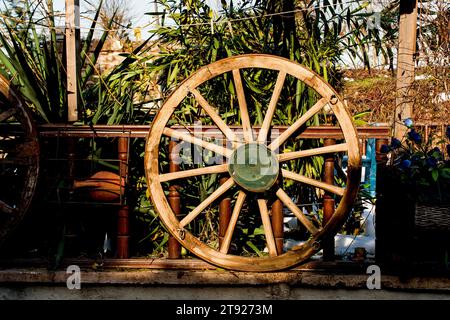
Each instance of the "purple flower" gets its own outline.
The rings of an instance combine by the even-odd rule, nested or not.
[[[410,168],[412,163],[411,162],[410,160],[403,160],[400,165],[400,166],[402,169],[406,169]]]
[[[387,145],[382,145],[380,151],[380,152],[385,154],[390,152],[390,147]]]
[[[391,142],[391,148],[395,150],[396,149],[400,148],[401,146],[401,141],[395,138],[393,138]]]
[[[404,121],[405,126],[408,126],[406,127],[411,128],[414,124],[413,120],[410,118],[409,118],[405,120]]]
[[[420,144],[422,142],[422,138],[419,133],[417,133],[414,129],[410,129],[412,130],[408,133],[408,138],[418,144]]]

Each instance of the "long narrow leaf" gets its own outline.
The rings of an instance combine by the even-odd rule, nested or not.
[[[81,56],[81,61],[80,65],[83,67],[85,66],[86,60],[87,55],[92,44],[92,41],[94,36],[95,30],[102,8],[103,4],[103,0],[100,0],[97,10],[88,33],[85,41],[84,41],[80,56]]]

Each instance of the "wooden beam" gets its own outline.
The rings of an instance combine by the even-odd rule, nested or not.
[[[78,76],[80,68],[79,54],[80,42],[80,9],[79,0],[65,0],[66,10],[66,54],[67,86],[68,122],[74,122],[78,121],[78,107],[80,94],[78,88]]]
[[[400,0],[400,13],[399,34],[398,51],[396,97],[396,105],[394,123],[394,136],[398,139],[402,140],[407,130],[403,123],[404,119],[412,118],[413,114],[413,98],[412,87],[415,77],[415,57],[416,47],[417,17],[418,13],[417,6],[417,0]]]
[[[110,137],[147,138],[150,129],[150,125],[110,125],[80,126],[47,124],[38,126],[39,135],[42,137],[86,137],[90,138],[94,137],[105,138]],[[307,127],[304,131],[298,133],[297,139],[321,139],[329,138],[338,140],[343,138],[342,130],[338,127],[331,127],[327,126],[317,127]],[[367,139],[371,138],[382,139],[391,137],[391,127],[387,125],[382,127],[357,127],[358,134],[361,139]],[[202,126],[202,133],[203,137],[220,138],[222,133],[216,126]],[[194,131],[194,127],[184,126],[172,126],[171,129],[177,130],[181,129],[190,131]],[[235,126],[229,126],[238,136],[242,135],[242,128]],[[280,133],[284,132],[289,127],[281,126],[274,126],[271,130],[276,130]],[[257,134],[260,130],[258,126],[253,128]],[[8,127],[8,133],[12,133],[11,128],[11,124]],[[2,126],[0,123],[0,132],[4,132],[5,129],[2,130]]]

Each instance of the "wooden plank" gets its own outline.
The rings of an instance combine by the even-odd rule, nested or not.
[[[62,260],[60,268],[64,270],[69,266],[76,265],[83,269],[111,270],[112,269],[148,269],[152,270],[156,269],[171,270],[216,270],[217,267],[202,260],[195,258],[172,259],[158,258],[143,258],[121,259],[107,259],[101,260],[87,259],[67,258]],[[368,266],[374,264],[374,261],[369,260],[365,262],[342,261],[340,260],[330,262],[326,262],[321,260],[310,260],[296,267],[290,269],[291,271],[316,272],[344,273],[365,273]],[[48,259],[35,258],[30,259],[0,259],[0,269],[35,269],[48,267],[51,263]],[[426,271],[430,270],[429,266],[425,264],[422,268]]]
[[[217,285],[233,286],[254,285],[258,286],[281,283],[287,283],[291,285],[300,285],[305,279],[303,275],[297,271],[291,271],[267,273],[233,272],[210,270],[194,271],[158,270],[136,271],[107,271],[99,272],[82,270],[81,276],[83,285],[92,285],[96,284],[109,285],[184,285],[188,286]],[[66,285],[68,276],[66,271],[50,271],[43,269],[28,270],[0,270],[0,283],[45,284]],[[320,279],[313,281],[320,284],[330,282],[329,286],[336,285],[336,281],[328,275],[324,276],[322,275]],[[367,275],[362,274],[363,279],[358,279],[361,285],[366,285],[367,279]],[[341,288],[345,283],[340,279]]]
[[[74,122],[78,121],[78,105],[79,101],[78,78],[78,73],[80,69],[79,55],[80,41],[80,7],[79,0],[66,0],[65,4],[66,10],[66,56],[67,84],[68,122]]]
[[[107,125],[85,126],[55,125],[41,125],[38,129],[41,137],[96,137],[103,138],[116,137],[147,138],[151,127],[147,125],[119,125],[105,126]],[[324,138],[343,139],[342,130],[338,127],[321,126],[323,127],[308,127],[302,132],[298,133],[297,139],[319,139]],[[389,138],[391,134],[391,128],[388,126],[380,127],[357,127],[358,134],[361,139],[378,138]],[[220,137],[222,133],[217,127],[211,126],[202,126],[203,135],[206,137],[211,136]],[[285,131],[288,127],[284,126],[273,126],[271,131],[277,130],[281,133]],[[237,135],[242,135],[242,127],[230,126],[231,129],[235,131]],[[172,126],[171,129],[175,129],[194,130],[190,127]],[[252,129],[259,133],[260,128],[256,126]],[[196,131],[200,131],[198,127]]]
[[[401,141],[405,135],[408,128],[404,126],[403,121],[413,117],[414,94],[411,89],[415,78],[415,62],[417,23],[417,17],[418,13],[417,6],[417,0],[400,0],[400,7],[399,37],[398,44],[397,81],[396,88],[397,92],[394,125],[394,136]]]

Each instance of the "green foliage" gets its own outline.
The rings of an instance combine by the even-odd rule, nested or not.
[[[143,123],[151,120],[151,113],[147,105],[163,100],[185,79],[200,67],[229,56],[248,53],[265,53],[283,56],[309,67],[337,88],[341,88],[341,73],[338,64],[346,53],[364,60],[369,67],[368,50],[369,43],[381,47],[378,30],[368,28],[370,14],[365,11],[366,2],[349,5],[342,1],[333,2],[316,0],[304,2],[270,1],[243,2],[237,7],[232,1],[229,6],[224,5],[222,16],[217,16],[206,4],[204,0],[161,0],[158,5],[164,10],[160,15],[162,26],[154,31],[148,41],[128,55],[124,62],[106,75],[102,75],[95,85],[87,90],[84,95],[88,110],[86,121],[94,124]],[[301,82],[288,77],[287,90],[284,94],[286,109],[278,113],[280,124],[294,121],[314,103],[316,95]],[[276,79],[274,74],[247,74],[245,76],[247,92],[255,114],[255,122],[262,122],[262,108],[267,104]],[[237,122],[234,88],[230,76],[213,83],[206,91],[206,99],[217,105],[229,105],[222,112],[228,120]],[[150,91],[156,78],[163,96]],[[182,114],[186,114],[185,109],[196,110],[192,104],[184,104]],[[274,14],[300,8],[298,12],[279,15]],[[161,50],[157,53],[151,53],[149,49],[157,47]],[[225,94],[218,96],[213,90],[219,90]],[[225,99],[226,94],[233,96],[232,101]]]
[[[158,98],[156,93],[152,92],[157,82],[153,80],[155,76],[147,66],[150,57],[146,56],[147,46],[150,39],[148,39],[131,53],[125,55],[124,61],[106,74],[101,74],[96,76],[97,81],[83,91],[83,98],[86,103],[86,113],[85,122],[91,124],[106,124],[110,125],[119,124],[125,124],[144,123],[149,121],[154,114],[154,110],[149,109],[147,105],[157,105],[160,99]]]
[[[388,168],[393,175],[398,178],[399,183],[402,187],[404,193],[414,202],[446,203],[450,202],[450,162],[446,159],[445,152],[450,154],[450,144],[445,151],[435,145],[443,145],[446,140],[436,141],[432,138],[425,142],[420,134],[412,127],[412,121],[406,120],[409,130],[405,138],[402,142],[394,138],[389,146],[384,146],[382,151],[391,153],[391,156]],[[450,139],[450,126],[447,129],[447,139]]]
[[[66,75],[63,49],[64,45],[61,30],[58,30],[55,24],[55,14],[52,0],[34,2],[29,0],[7,3],[2,15],[4,29],[0,30],[0,42],[2,49],[0,53],[0,62],[3,67],[0,72],[14,84],[31,109],[35,112],[38,121],[52,123],[65,122],[67,118],[67,94]],[[88,80],[92,77],[95,64],[109,32],[104,32],[94,49],[93,55],[89,55],[96,26],[96,21],[94,21],[88,34],[81,46],[81,69],[85,70],[80,78],[79,88],[84,88]],[[103,1],[101,0],[95,16],[98,17]]]

